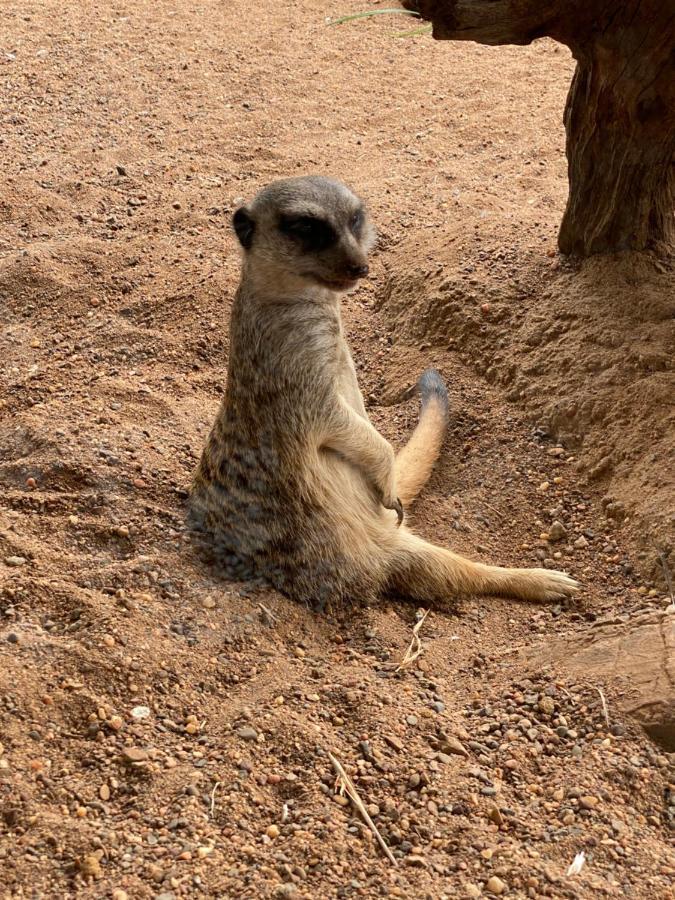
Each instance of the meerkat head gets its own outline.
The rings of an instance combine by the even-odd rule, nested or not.
[[[263,189],[252,202],[238,209],[233,218],[234,229],[243,248],[248,271],[261,270],[269,284],[280,288],[316,285],[335,291],[346,291],[368,273],[367,255],[375,241],[375,234],[362,201],[341,182],[323,177],[301,177],[277,181]]]

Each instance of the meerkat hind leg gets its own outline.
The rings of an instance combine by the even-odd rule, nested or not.
[[[391,551],[389,570],[389,586],[401,594],[419,600],[447,601],[452,594],[492,594],[533,601],[554,601],[571,595],[578,590],[578,583],[562,572],[543,569],[504,568],[471,561],[449,550],[434,546],[408,531],[401,530]]]

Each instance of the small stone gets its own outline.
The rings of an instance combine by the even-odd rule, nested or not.
[[[295,884],[289,883],[285,883],[277,886],[274,893],[276,897],[280,897],[284,898],[295,897],[297,894],[297,888]]]
[[[579,798],[579,805],[581,809],[588,810],[592,810],[599,804],[599,800],[596,796],[586,795]]]
[[[147,761],[148,757],[147,751],[141,748],[135,747],[127,747],[122,750],[121,755],[123,761],[128,764],[133,765]]]
[[[19,556],[8,556],[4,558],[4,563],[9,567],[18,567],[22,566],[26,564],[27,560],[26,558]]]
[[[238,728],[236,733],[242,740],[247,741],[256,741],[258,737],[258,733],[253,727],[249,726],[243,726]]]
[[[462,743],[455,736],[443,734],[440,742],[442,751],[445,753],[458,755],[468,759],[469,753]]]
[[[108,723],[113,730],[118,731],[123,728],[124,722],[122,718],[118,715],[113,715],[108,719]]]
[[[111,648],[115,646],[115,640],[113,636],[107,634],[103,636],[103,643],[106,647]]]
[[[585,549],[588,545],[588,540],[583,535],[574,541],[573,546],[577,549]]]
[[[272,824],[267,827],[265,834],[272,839],[276,839],[280,834],[280,829],[276,824]]]
[[[216,599],[213,597],[204,597],[201,602],[202,607],[206,609],[214,609],[216,606]]]
[[[466,897],[472,898],[476,898],[480,897],[481,892],[479,887],[475,884],[471,882],[467,882],[464,886],[464,893]]]
[[[294,650],[294,654],[297,658],[301,659],[305,658],[306,654],[305,650],[303,648],[299,647],[295,647]]]
[[[32,489],[36,487],[37,485],[36,479],[32,477],[27,477],[25,483],[27,487]]]
[[[504,824],[504,820],[502,815],[498,807],[494,806],[490,810],[488,814],[488,818],[496,825],[500,827]]]
[[[488,892],[496,895],[500,895],[504,893],[506,889],[506,884],[501,879],[496,876],[491,876],[486,883],[485,887]]]
[[[112,900],[128,900],[128,895],[126,891],[122,889],[116,889],[111,893]]]
[[[344,807],[348,806],[350,802],[348,797],[344,795],[340,794],[334,794],[333,797],[334,802],[339,805]]]
[[[199,859],[203,859],[210,855],[213,851],[213,847],[207,846],[199,846],[197,849],[197,856]]]
[[[543,481],[538,487],[538,491],[543,493],[548,491],[550,487],[550,483],[547,481]]]
[[[99,789],[99,796],[101,800],[106,801],[110,799],[111,794],[109,785],[104,783]]]
[[[196,735],[199,731],[199,724],[192,722],[188,722],[185,727],[185,732],[191,735]]]
[[[392,735],[384,735],[384,741],[391,747],[398,752],[402,752],[404,750],[404,746],[403,742],[399,740],[396,736]]]
[[[538,702],[537,706],[539,711],[548,716],[553,715],[555,708],[555,704],[553,700],[549,697],[542,697]]]
[[[147,718],[151,715],[151,711],[148,707],[143,705],[140,705],[132,708],[131,713],[132,718],[138,721],[143,720]]]
[[[97,879],[103,876],[103,871],[100,865],[100,857],[95,853],[93,854],[89,854],[77,861],[78,869],[83,876]]]
[[[407,865],[414,867],[426,867],[426,860],[421,855],[415,854],[411,854],[406,857],[405,861]]]
[[[123,525],[117,526],[114,530],[116,534],[120,537],[128,537],[130,533],[128,526]]]
[[[11,632],[7,634],[6,638],[7,642],[11,643],[12,644],[17,644],[19,641],[19,637],[16,633],[12,632]]]
[[[567,537],[567,532],[563,524],[556,519],[551,525],[548,531],[549,542],[557,542],[563,540]]]

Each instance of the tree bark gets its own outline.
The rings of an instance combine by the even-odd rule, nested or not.
[[[491,45],[526,44],[545,35],[569,46],[577,63],[565,110],[569,183],[569,198],[558,237],[561,252],[586,256],[597,253],[673,246],[675,227],[675,0],[403,0],[403,5],[418,12],[433,23],[433,36],[441,40],[470,40]]]

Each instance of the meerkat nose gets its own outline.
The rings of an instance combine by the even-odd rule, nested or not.
[[[347,266],[347,273],[351,276],[355,278],[359,278],[364,277],[369,273],[369,266],[365,264],[354,263]]]

